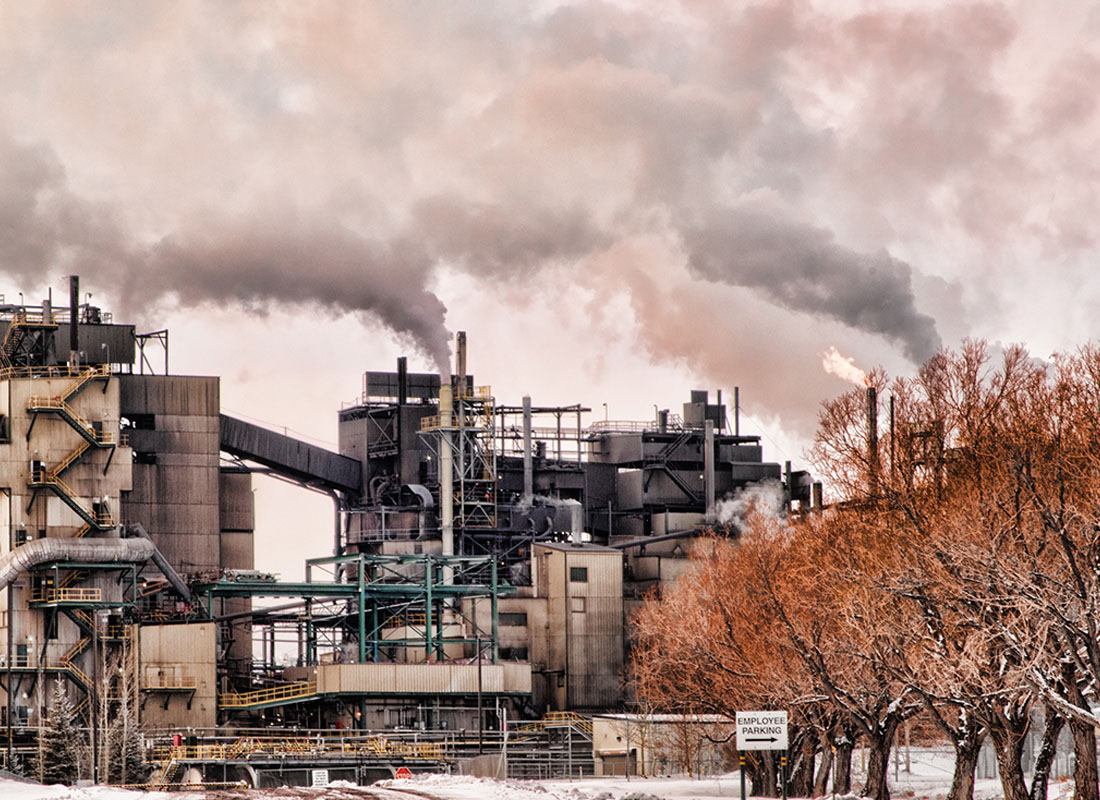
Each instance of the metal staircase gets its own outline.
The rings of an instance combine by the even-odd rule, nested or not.
[[[112,530],[115,526],[111,513],[105,506],[95,505],[89,509],[80,502],[71,488],[66,485],[61,479],[43,469],[32,472],[28,480],[28,487],[35,489],[45,488],[52,491],[79,516],[84,520],[88,528],[103,532]]]
[[[28,399],[27,409],[35,418],[42,413],[53,414],[61,419],[80,435],[82,441],[58,463],[51,468],[41,465],[32,471],[28,480],[28,488],[51,490],[86,523],[75,535],[78,539],[93,530],[102,532],[112,530],[116,524],[105,505],[94,504],[89,509],[78,499],[74,491],[61,479],[61,475],[79,461],[90,448],[111,450],[105,469],[109,466],[118,443],[114,434],[100,429],[77,412],[68,402],[96,380],[108,380],[111,374],[107,364],[86,368],[59,396],[33,396]]]

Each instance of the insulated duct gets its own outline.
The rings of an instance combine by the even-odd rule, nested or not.
[[[107,540],[94,540],[71,538],[45,538],[32,541],[19,547],[0,558],[0,590],[6,588],[24,573],[40,564],[56,561],[65,561],[83,563],[128,562],[143,562],[160,555],[152,542],[146,538]]]
[[[152,552],[149,556],[160,570],[164,576],[185,602],[189,603],[193,602],[193,595],[189,588],[178,573],[159,551],[141,524],[137,523],[127,526],[127,530],[134,532],[152,547]]]

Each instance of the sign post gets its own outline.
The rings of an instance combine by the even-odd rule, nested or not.
[[[788,748],[788,711],[737,711],[736,716],[736,747],[741,753],[741,774],[742,800],[745,800],[744,750],[778,750],[784,752],[781,762],[782,771],[781,779],[783,798],[787,798],[786,783],[786,760],[785,753]]]

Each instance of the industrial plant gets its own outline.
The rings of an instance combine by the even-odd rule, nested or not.
[[[765,460],[759,437],[741,433],[738,392],[728,409],[721,392],[691,391],[681,409],[659,410],[647,421],[589,421],[584,405],[543,406],[526,397],[503,400],[468,370],[465,334],[457,334],[453,375],[410,373],[401,357],[392,371],[365,371],[357,401],[338,409],[338,453],[221,412],[218,378],[170,374],[167,330],[141,332],[82,299],[74,276],[67,304],[0,304],[0,705],[4,764],[32,751],[50,695],[62,684],[95,748],[97,732],[123,706],[135,715],[146,738],[158,786],[190,781],[305,782],[311,769],[361,782],[399,769],[451,769],[488,752],[507,753],[505,772],[512,775],[589,774],[613,770],[631,754],[593,747],[592,718],[631,709],[623,674],[633,609],[685,571],[689,555],[712,535],[737,535],[736,523],[721,512],[751,490],[774,497],[777,513],[802,514],[822,501],[809,473]],[[333,514],[300,525],[316,551],[299,583],[256,570],[255,546],[273,546],[254,525],[252,479],[260,471],[330,496]]]

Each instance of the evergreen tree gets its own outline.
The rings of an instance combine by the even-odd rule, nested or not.
[[[49,702],[45,719],[40,732],[37,771],[41,781],[48,784],[59,783],[71,785],[79,777],[80,763],[86,744],[84,733],[77,728],[75,710],[62,681],[57,681]]]
[[[149,766],[145,758],[144,744],[135,719],[129,709],[122,709],[111,723],[107,739],[110,749],[108,757],[108,782],[115,784],[131,784],[142,783],[148,778]]]

